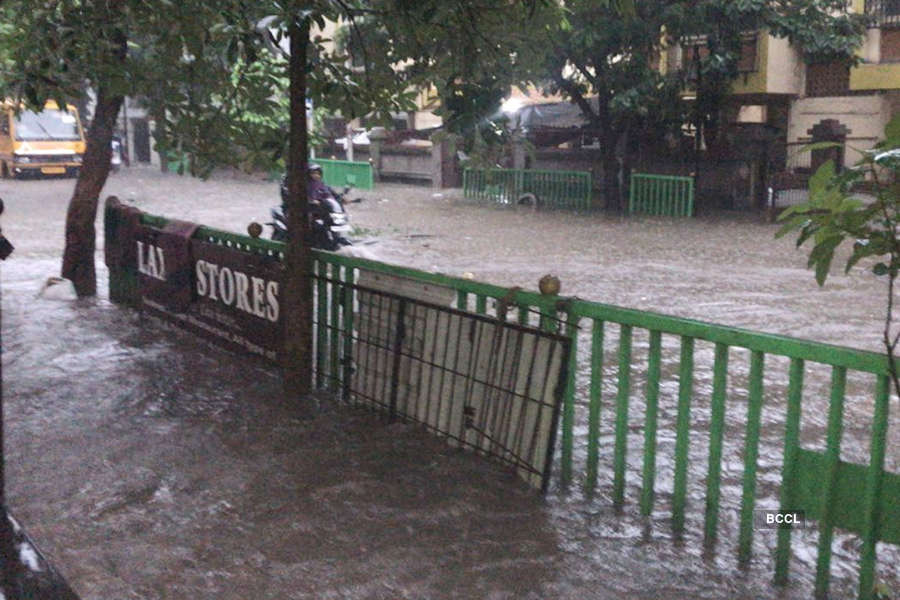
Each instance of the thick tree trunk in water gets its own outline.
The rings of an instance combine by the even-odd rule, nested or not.
[[[97,101],[87,140],[86,150],[74,192],[68,208],[65,233],[66,241],[61,273],[63,277],[71,280],[79,297],[97,295],[95,260],[96,239],[95,224],[99,196],[109,174],[111,154],[111,141],[117,116],[123,101],[122,95],[111,95],[101,86],[98,91]]]
[[[620,190],[618,179],[619,173],[619,163],[616,156],[616,148],[618,140],[617,132],[613,126],[608,104],[609,100],[601,97],[598,106],[598,123],[600,130],[601,151],[603,158],[603,175],[604,179],[603,186],[605,207],[609,209],[622,210],[619,194]]]
[[[288,237],[285,256],[286,271],[284,295],[284,330],[285,334],[284,383],[285,394],[288,398],[301,399],[311,391],[313,363],[312,348],[312,322],[313,318],[312,301],[312,256],[309,245],[309,233],[307,187],[308,144],[306,114],[306,68],[309,34],[308,25],[293,24],[290,28],[290,101],[291,117],[288,164],[288,183],[289,193],[285,208],[288,225]]]
[[[616,158],[614,149],[606,151],[606,142],[603,142],[604,146],[603,149],[604,197],[607,209],[621,210],[619,195],[618,174],[619,176],[619,164]],[[614,137],[602,136],[606,139],[614,139]]]

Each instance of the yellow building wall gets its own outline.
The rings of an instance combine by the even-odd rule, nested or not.
[[[753,72],[739,75],[732,85],[731,93],[736,95],[747,94],[801,94],[804,86],[804,66],[799,55],[786,39],[774,37],[760,31],[757,44],[757,69]],[[663,54],[668,60],[672,60],[671,53]]]
[[[900,63],[884,63],[882,64],[862,64],[851,69],[850,76],[850,90],[895,90],[900,89]]]

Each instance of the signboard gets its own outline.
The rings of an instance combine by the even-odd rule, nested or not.
[[[273,257],[234,251],[226,246],[190,239],[197,226],[189,223],[173,221],[164,228],[141,227],[133,240],[141,306],[202,336],[221,343],[235,350],[247,351],[276,362],[283,347],[283,333],[280,319],[283,266]]]

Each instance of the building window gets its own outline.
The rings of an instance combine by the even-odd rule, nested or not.
[[[744,73],[754,72],[758,70],[757,57],[758,37],[755,33],[743,36],[741,49],[737,67],[739,72]]]
[[[706,40],[694,38],[685,42],[682,47],[682,67],[688,81],[691,82],[696,82],[698,78],[698,63],[709,55],[709,51],[706,45]]]
[[[847,95],[849,91],[849,66],[843,62],[833,62],[829,63],[808,64],[806,72],[806,95],[812,97],[839,96]]]
[[[742,105],[738,111],[737,120],[738,123],[767,123],[767,106],[763,105]]]
[[[682,64],[688,80],[694,82],[697,78],[697,59],[702,60],[710,55],[705,36],[697,36],[686,39],[682,44]],[[737,62],[737,70],[741,73],[749,73],[758,71],[758,36],[755,32],[742,35],[742,41]]]

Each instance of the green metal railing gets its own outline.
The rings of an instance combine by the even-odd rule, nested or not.
[[[336,187],[349,186],[359,189],[373,189],[374,183],[372,166],[367,162],[356,162],[340,160],[322,159],[310,159],[321,165],[323,170],[323,179],[328,185]]]
[[[642,515],[651,515],[657,502],[656,478],[661,457],[671,462],[674,475],[671,490],[665,490],[675,533],[684,534],[689,506],[689,468],[706,463],[706,478],[694,477],[694,486],[703,496],[703,540],[708,546],[717,543],[724,482],[722,466],[729,429],[726,412],[742,412],[743,472],[729,487],[740,490],[730,502],[738,505],[737,556],[744,563],[754,555],[754,511],[758,506],[759,457],[782,453],[778,507],[784,511],[801,511],[819,524],[816,594],[823,598],[829,590],[833,532],[836,527],[859,534],[862,543],[857,597],[873,598],[877,541],[900,544],[900,475],[884,470],[890,399],[886,357],[880,354],[656,314],[576,299],[548,296],[328,253],[317,253],[317,275],[338,281],[351,282],[360,268],[456,289],[458,307],[555,328],[560,314],[574,343],[561,425],[561,480],[569,484],[578,477],[586,492],[594,492],[599,484],[601,458],[611,459],[611,493],[615,506],[625,505],[630,483]],[[840,460],[843,415],[849,372],[854,373],[854,391],[861,387],[860,379],[872,380],[874,412],[868,440],[855,439],[856,444],[869,443],[869,463],[865,466]],[[806,409],[813,415],[821,410],[828,416],[824,434],[824,453],[801,447],[799,432],[804,395],[819,394],[819,386],[804,384],[804,374],[824,367],[832,372],[828,405],[811,405]],[[344,342],[319,334],[319,365],[323,381],[332,381],[337,390],[345,368],[336,357],[350,356]],[[787,582],[792,532],[788,525],[777,530],[774,573],[777,583]],[[327,292],[319,298],[317,321],[333,332],[347,325],[339,321],[351,315],[349,304],[329,306]],[[663,410],[670,414],[665,426],[676,433],[672,455],[661,456],[658,434]],[[609,426],[615,440],[604,458],[601,449],[601,416],[612,409]],[[613,370],[604,364],[611,328],[618,329]],[[638,444],[633,429],[643,428],[641,464],[629,463],[628,456]],[[575,428],[587,428],[585,455],[575,457]],[[699,398],[693,384],[700,378],[712,380],[709,400]],[[768,382],[777,372],[779,362],[787,362],[787,386]],[[617,383],[613,401],[603,405],[601,390],[613,378]],[[785,413],[783,435],[770,433],[774,413]],[[692,417],[692,406],[709,415],[708,426],[698,427]],[[702,458],[692,451],[704,437],[709,439],[708,454]],[[677,379],[677,390],[663,395],[662,383]],[[643,419],[638,419],[631,404],[641,400]],[[574,344],[589,343],[588,350],[579,357]],[[742,389],[728,388],[728,380],[742,380]],[[747,398],[744,406],[734,406],[734,396]]]
[[[662,216],[692,216],[694,211],[694,182],[692,177],[669,176],[633,173],[630,178],[629,195],[629,213],[634,214],[639,213]]]
[[[463,190],[465,199],[514,205],[532,200],[526,194],[531,194],[539,205],[548,207],[587,210],[592,208],[592,187],[590,172],[504,169],[476,169],[466,168],[463,175]]]
[[[421,283],[455,289],[459,308],[552,329],[562,327],[573,340],[560,431],[560,481],[565,487],[577,483],[588,493],[607,490],[617,508],[632,502],[643,516],[654,516],[657,509],[666,508],[677,536],[701,530],[703,544],[714,547],[722,534],[735,537],[738,561],[746,562],[767,546],[754,525],[754,510],[760,507],[802,512],[818,526],[815,590],[820,598],[828,594],[835,529],[859,539],[858,598],[874,598],[878,542],[900,545],[900,475],[885,468],[891,399],[887,359],[881,354],[569,298],[546,295],[315,250],[315,382],[338,393],[350,376],[351,338],[342,332],[353,331],[353,294],[341,294],[329,281],[352,283],[362,269],[411,279]],[[246,251],[281,256],[282,244],[203,228],[195,236]],[[794,540],[790,526],[782,526],[769,537],[776,583],[787,582]],[[722,510],[735,510],[735,531],[720,525]],[[867,415],[865,424],[845,422],[848,408]],[[671,475],[671,484],[659,487],[660,470]],[[743,469],[736,473],[734,460],[723,461],[741,456]],[[144,216],[144,222],[161,225],[159,217]],[[856,462],[842,459],[842,451],[850,451]],[[110,289],[120,285],[111,274]]]

